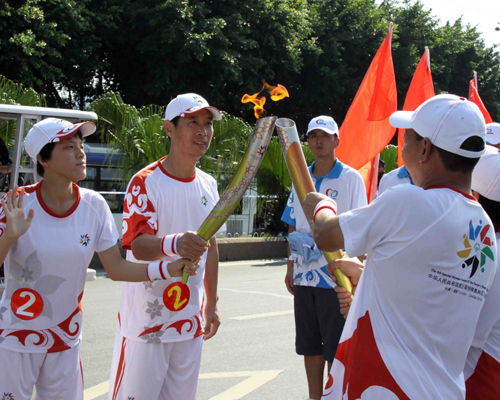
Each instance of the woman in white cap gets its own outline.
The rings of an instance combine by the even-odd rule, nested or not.
[[[474,339],[468,354],[464,371],[466,382],[466,400],[487,400],[500,399],[500,275],[498,271],[486,298],[478,320]],[[487,213],[493,224],[497,242],[500,238],[500,155],[499,150],[493,147],[487,146],[487,151],[481,158],[473,172],[471,185],[473,194]],[[496,253],[497,262],[500,252]]]
[[[78,187],[75,182],[84,179],[86,174],[86,162],[82,139],[96,131],[93,122],[74,124],[60,119],[48,118],[34,125],[26,137],[25,148],[30,157],[37,162],[37,172],[44,179],[36,184],[9,192],[1,201],[0,218],[0,261],[5,263],[5,289],[0,304],[0,391],[6,399],[30,400],[35,386],[38,400],[83,400],[83,376],[80,353],[82,318],[81,302],[88,265],[96,251],[112,280],[147,281],[173,275],[181,276],[182,264],[189,264],[189,274],[194,274],[196,267],[186,259],[169,264],[158,262],[142,265],[127,262],[122,258],[117,245],[118,233],[110,211],[104,199],[96,192]]]

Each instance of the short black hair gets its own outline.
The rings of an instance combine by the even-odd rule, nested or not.
[[[495,232],[500,231],[500,202],[495,201],[487,198],[479,194],[479,198],[478,200],[481,205],[492,221],[494,226]]]
[[[453,172],[471,173],[478,162],[480,157],[474,158],[463,157],[440,148],[434,145],[434,147],[437,151],[438,155],[446,169]],[[466,139],[459,148],[465,150],[478,152],[485,149],[485,143],[482,137],[477,136],[473,136]],[[420,141],[424,138],[415,131],[417,141]]]
[[[180,119],[180,116],[177,116],[171,120],[172,121],[169,121],[173,123],[176,128],[177,126],[177,125]]]
[[[49,161],[51,158],[53,150],[56,144],[57,143],[48,143],[40,150],[39,155],[42,161]],[[37,174],[42,177],[43,177],[44,173],[44,168],[37,159],[37,166],[36,164]],[[81,139],[82,139],[82,135],[80,131],[78,131],[72,136],[76,136]]]

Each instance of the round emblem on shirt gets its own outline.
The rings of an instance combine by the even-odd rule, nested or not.
[[[188,305],[190,297],[190,292],[189,287],[181,282],[175,282],[168,286],[164,292],[163,297],[163,301],[166,307],[171,311],[177,312],[183,309]]]
[[[41,313],[44,307],[44,303],[42,298],[39,293],[31,289],[27,288],[22,288],[14,292],[11,299],[11,307],[14,315],[20,319],[25,320],[32,320],[38,317]]]
[[[338,195],[338,191],[336,190],[334,190],[330,188],[328,190],[327,188],[326,195],[328,196],[333,199],[335,199]]]

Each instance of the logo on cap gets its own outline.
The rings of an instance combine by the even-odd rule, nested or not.
[[[493,134],[493,129],[491,128],[487,128],[487,134]]]
[[[328,125],[321,119],[320,119],[315,122],[319,125],[326,125],[324,126]]]
[[[69,125],[62,130],[61,133],[66,133],[71,130],[75,128],[76,126],[74,123],[73,125]]]
[[[202,100],[197,97],[199,96],[193,96],[193,101],[194,101],[200,104],[203,104],[203,101]]]

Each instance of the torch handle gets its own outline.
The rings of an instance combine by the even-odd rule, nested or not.
[[[197,232],[197,235],[200,236],[203,240],[208,241],[212,235],[210,235],[210,229],[208,228],[208,224],[204,223]],[[184,265],[183,270],[182,279],[182,283],[185,284],[187,283],[189,275],[185,272],[184,271],[186,265]],[[191,261],[195,261],[193,260],[191,259]],[[222,226],[222,224],[219,225]]]
[[[189,275],[184,271],[185,266],[186,267],[184,264],[182,278],[182,282],[183,284],[187,284],[188,279]]]
[[[353,287],[351,282],[349,278],[345,275],[338,269],[335,269],[333,272],[337,280],[337,284],[342,287],[346,288],[347,292],[353,293]],[[343,251],[339,250],[335,252],[322,252],[327,262],[330,262],[343,257]]]

